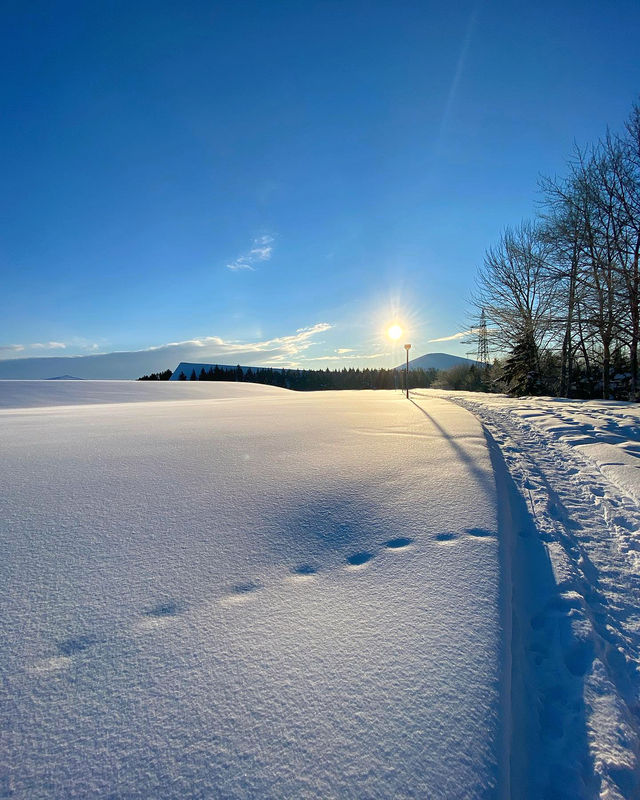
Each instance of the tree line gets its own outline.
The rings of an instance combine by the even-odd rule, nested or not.
[[[279,369],[254,367],[242,368],[239,364],[235,367],[226,367],[215,365],[205,370],[203,366],[197,374],[194,368],[187,376],[182,370],[177,380],[204,381],[233,381],[265,384],[300,391],[336,390],[349,389],[385,389],[404,388],[405,370],[383,369],[364,369],[344,368],[339,370]],[[428,388],[434,381],[438,373],[435,369],[417,369],[409,371],[409,388]],[[143,376],[137,380],[168,380],[173,374],[170,369],[163,372]]]
[[[567,397],[596,397],[639,400],[638,351],[640,340],[640,105],[635,104],[621,134],[608,132],[599,142],[585,148],[575,147],[564,177],[541,179],[539,211],[534,219],[506,229],[496,244],[488,249],[478,273],[473,300],[474,315],[486,314],[488,340],[493,351],[506,355],[494,369],[493,380],[513,394],[552,394]]]

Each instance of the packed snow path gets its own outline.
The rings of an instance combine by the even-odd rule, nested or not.
[[[512,786],[527,787],[519,797],[636,798],[640,796],[640,477],[640,407],[627,403],[588,402],[530,398],[518,399],[470,393],[438,393],[477,414],[506,464],[513,483],[508,509],[515,534],[512,557],[513,586],[514,742]],[[423,402],[438,394],[418,391],[416,400]]]
[[[108,384],[103,405],[96,382],[0,384],[0,541],[2,720],[0,796],[15,798],[491,798],[508,796],[509,698],[508,651],[510,617],[502,590],[495,484],[489,450],[480,424],[469,412],[437,398],[412,403],[393,392],[293,393],[259,386],[218,384],[155,386]]]

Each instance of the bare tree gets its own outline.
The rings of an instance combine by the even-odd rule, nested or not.
[[[504,232],[497,245],[488,249],[478,275],[472,302],[476,313],[485,310],[493,350],[508,355],[504,373],[519,390],[536,386],[533,377],[545,374],[546,388],[552,387],[568,397],[573,391],[592,396],[598,388],[604,399],[627,392],[632,399],[639,399],[640,301],[640,105],[635,105],[622,136],[608,135],[594,146],[583,150],[576,146],[565,178],[542,180],[543,199],[539,219],[535,224],[527,222]]]
[[[555,292],[554,283],[548,279],[547,261],[550,249],[539,228],[526,220],[514,229],[506,229],[497,245],[487,250],[483,265],[478,274],[473,302],[478,311],[485,309],[488,325],[488,334],[495,349],[504,352],[519,352],[526,353],[528,372],[540,375],[540,351],[547,343],[553,332],[552,310]]]
[[[625,135],[614,137],[608,135],[605,141],[607,168],[603,175],[607,193],[612,198],[615,233],[616,268],[618,269],[625,295],[624,302],[628,325],[624,330],[630,354],[631,388],[631,398],[638,400],[638,350],[640,342],[640,106],[635,105],[627,122]]]

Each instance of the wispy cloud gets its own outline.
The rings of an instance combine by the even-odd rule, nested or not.
[[[25,346],[20,344],[13,344],[9,345],[0,345],[0,352],[5,353],[17,352],[24,351]]]
[[[318,361],[341,361],[347,359],[351,361],[361,359],[374,359],[386,357],[386,354],[382,353],[366,354],[358,354],[352,351],[353,355],[349,355],[345,353],[340,355],[328,356],[317,356],[305,358],[305,362]]]
[[[43,343],[33,343],[30,347],[34,349],[66,349],[66,344],[60,342],[50,341]]]
[[[85,378],[120,379],[136,378],[143,374],[168,368],[174,369],[181,362],[257,365],[288,364],[294,362],[311,347],[321,343],[318,337],[333,326],[323,322],[307,327],[299,328],[292,334],[251,342],[225,339],[218,336],[202,337],[150,347],[135,351],[107,352],[83,355],[63,356],[46,354],[36,357],[16,357],[16,347],[25,348],[21,345],[4,346],[5,359],[0,356],[0,378],[44,378],[63,373]]]
[[[470,329],[469,331],[459,332],[449,336],[441,337],[428,340],[429,343],[442,342],[451,341],[461,339],[473,333]]]
[[[226,265],[229,270],[234,271],[255,271],[256,264],[270,260],[273,250],[273,246],[274,238],[269,235],[264,235],[254,239],[250,250],[240,256],[232,262]]]
[[[439,152],[443,143],[453,108],[455,99],[464,69],[471,42],[482,2],[482,0],[479,0],[472,9],[468,19],[453,75],[439,127],[439,134],[436,147],[436,152]]]
[[[354,352],[354,348],[339,348],[334,351],[338,354],[342,354]]]
[[[256,353],[268,352],[275,349],[280,350],[282,355],[293,355],[307,349],[314,343],[312,340],[316,335],[333,328],[329,323],[318,323],[312,326],[297,329],[294,334],[255,342],[242,342],[238,340],[226,340],[220,337],[204,337],[180,342],[176,342],[148,348],[149,351],[172,348],[201,348],[205,350],[214,350],[220,354],[252,351]]]

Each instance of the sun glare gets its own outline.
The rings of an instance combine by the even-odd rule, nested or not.
[[[401,326],[394,324],[388,328],[387,334],[390,338],[395,340],[401,337],[403,332]]]

